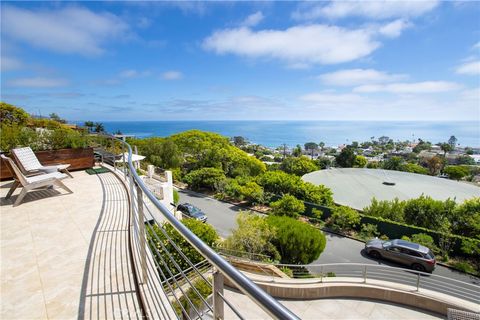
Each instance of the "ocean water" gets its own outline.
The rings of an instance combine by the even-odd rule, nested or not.
[[[480,124],[476,121],[448,122],[420,122],[404,121],[400,122],[384,121],[112,121],[103,123],[107,132],[115,132],[119,130],[124,134],[130,134],[140,138],[155,136],[163,137],[191,129],[196,129],[215,132],[228,137],[243,136],[251,142],[271,147],[278,147],[284,143],[289,146],[302,145],[306,142],[312,141],[317,143],[322,141],[328,146],[335,146],[356,141],[366,141],[373,137],[377,138],[383,135],[389,137],[395,141],[411,140],[420,138],[434,143],[447,141],[451,135],[455,136],[461,146],[480,147]]]

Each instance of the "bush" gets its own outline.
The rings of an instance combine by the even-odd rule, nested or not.
[[[449,219],[453,219],[453,210],[455,207],[455,202],[448,199],[445,201],[435,200],[428,196],[423,196],[416,199],[407,200],[404,210],[405,222],[412,225],[433,229],[439,229]]]
[[[468,262],[466,261],[457,261],[452,264],[453,267],[463,272],[467,273],[476,274],[476,271],[474,266]]]
[[[280,195],[289,194],[294,196],[298,199],[320,205],[328,206],[333,204],[333,198],[331,190],[322,185],[318,186],[303,181],[300,177],[286,173],[282,171],[268,171],[262,175],[257,179],[257,183],[263,187],[265,192],[271,193],[275,195]]]
[[[162,266],[166,264],[173,274],[178,273],[191,267],[175,248],[174,246],[156,224],[152,226],[147,226],[147,239],[153,255],[159,266]],[[165,232],[180,249],[190,261],[194,264],[204,260],[203,256],[189,244],[187,240],[176,231],[171,224],[165,223],[163,226]],[[195,219],[185,219],[181,222],[204,242],[209,246],[213,246],[218,240],[218,235],[215,229],[210,225],[199,221]],[[175,261],[181,269],[180,271],[175,264],[174,264],[166,252],[167,249]],[[164,267],[162,267],[162,271],[168,276],[168,270]]]
[[[294,174],[298,176],[302,176],[310,172],[318,170],[319,168],[315,163],[315,162],[311,160],[304,156],[299,157],[288,157],[283,160],[280,166],[280,170],[284,171],[290,174]]]
[[[280,253],[282,263],[295,264],[308,264],[317,259],[325,247],[326,243],[325,235],[321,231],[306,223],[284,216],[270,216],[266,218],[268,225],[272,226],[276,232],[272,242]]]
[[[470,172],[467,167],[466,169],[464,166],[446,166],[448,167],[444,168],[443,172],[448,175],[450,179],[456,180],[460,180],[464,177],[469,175],[471,173]]]
[[[4,102],[0,102],[0,121],[2,124],[11,125],[13,124],[22,126],[27,124],[28,120],[29,120],[31,116],[22,109],[10,104]]]
[[[359,213],[355,210],[349,207],[343,206],[338,206],[333,208],[333,212],[327,222],[328,226],[336,230],[348,231],[351,230],[360,223],[360,217]]]
[[[276,233],[275,229],[269,225],[264,217],[245,211],[247,212],[240,212],[236,219],[238,227],[231,234],[220,246],[226,249],[236,251],[240,253],[245,254],[251,259],[258,255],[266,255],[272,258],[272,260],[280,260],[280,255],[271,242]]]
[[[176,301],[173,302],[173,306],[177,315],[181,315],[185,313],[187,317],[183,316],[178,317],[181,319],[184,318],[191,318],[188,316],[192,307],[190,302],[194,305],[197,310],[203,310],[207,308],[201,298],[202,297],[207,302],[207,297],[211,295],[213,291],[212,286],[203,279],[201,278],[192,283],[194,288],[198,291],[196,292],[191,286],[185,293],[186,296],[181,296],[178,302]],[[208,280],[211,281],[211,279]]]
[[[380,234],[377,229],[377,226],[372,224],[362,224],[361,227],[359,234],[360,239],[365,240],[371,239],[376,237]]]
[[[406,163],[408,164],[404,164],[402,168],[402,171],[414,173],[427,175],[428,174],[428,170],[422,166],[412,163]]]
[[[439,249],[436,245],[433,239],[430,235],[424,233],[421,233],[417,234],[413,234],[411,237],[411,242],[417,243],[426,247],[430,249],[435,253],[439,253]]]
[[[289,268],[285,266],[281,266],[279,269],[289,277],[292,278],[293,276],[293,271]]]
[[[297,217],[305,211],[305,207],[303,202],[290,195],[285,195],[279,200],[271,203],[270,205],[272,208],[272,212],[274,215],[281,216]]]
[[[201,168],[203,169],[194,170],[189,173],[184,177],[184,181],[192,188],[195,189],[204,188],[208,188],[212,190],[216,189],[217,185],[226,179],[224,172],[220,169],[214,168],[206,168]]]
[[[363,209],[364,214],[371,216],[380,217],[400,222],[404,221],[404,213],[405,201],[401,201],[397,198],[391,201],[385,200],[379,202],[376,198],[372,198],[371,205]]]
[[[359,155],[355,156],[354,167],[363,168],[367,165],[368,161],[367,161],[366,157]]]
[[[175,205],[177,205],[179,203],[180,199],[180,197],[178,192],[175,188],[173,191],[173,200]]]

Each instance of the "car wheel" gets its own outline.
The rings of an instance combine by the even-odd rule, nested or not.
[[[415,264],[412,265],[412,269],[417,271],[424,272],[425,272],[425,267],[420,264],[415,263]]]
[[[372,251],[370,251],[369,254],[372,258],[377,259],[379,259],[381,256],[379,252],[374,250]]]

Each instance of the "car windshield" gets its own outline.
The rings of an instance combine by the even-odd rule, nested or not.
[[[386,241],[388,242],[385,242],[382,244],[383,248],[386,248],[391,246],[391,242],[390,241]]]
[[[200,211],[199,209],[193,206],[189,206],[191,207],[188,207],[190,213],[193,214],[199,213]]]

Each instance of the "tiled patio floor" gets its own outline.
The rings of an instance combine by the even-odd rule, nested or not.
[[[75,179],[65,179],[65,183],[74,193],[70,194],[55,190],[40,190],[29,193],[22,204],[14,209],[11,205],[19,191],[17,190],[10,200],[4,199],[11,182],[2,182],[0,190],[1,202],[0,212],[1,235],[1,306],[0,319],[18,319],[129,318],[141,318],[128,253],[128,205],[127,194],[120,181],[111,173],[89,175],[82,171],[73,173]]]

